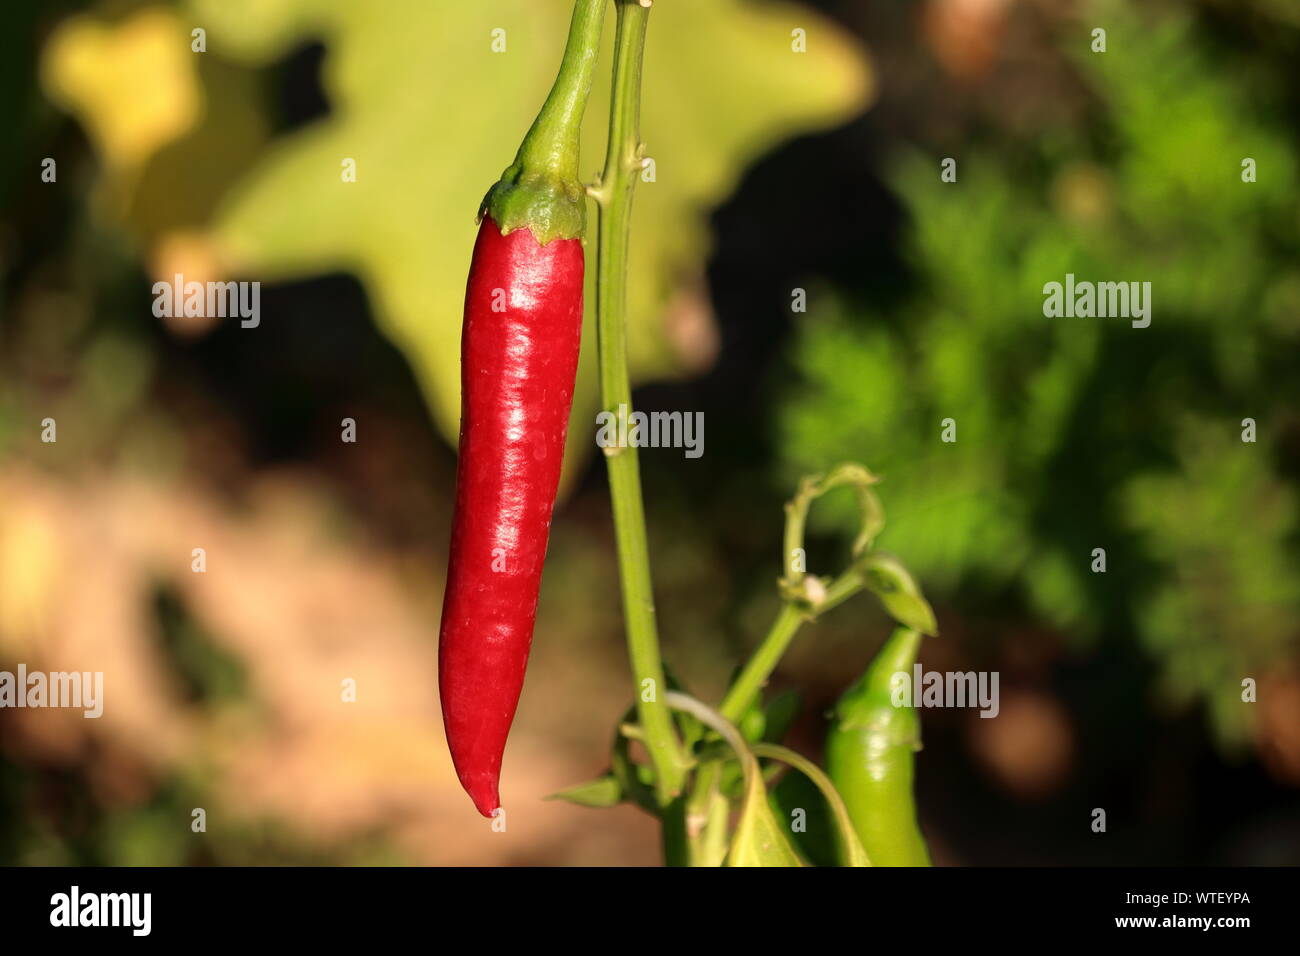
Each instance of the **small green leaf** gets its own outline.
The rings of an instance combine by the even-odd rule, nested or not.
[[[763,777],[758,761],[735,726],[718,713],[694,698],[674,691],[665,693],[665,702],[672,708],[690,713],[724,738],[734,752],[744,774],[744,795],[739,818],[725,864],[729,866],[804,866],[769,806]]]
[[[771,809],[761,775],[756,768],[751,771],[748,765],[757,763],[752,754],[747,752],[745,796],[736,830],[726,862],[726,866],[739,867],[766,866],[803,866],[802,861],[798,857]]]
[[[611,773],[566,789],[547,796],[545,800],[562,800],[585,807],[604,808],[615,806],[623,802],[624,798],[623,787],[617,778]]]
[[[829,805],[835,825],[837,849],[841,866],[867,867],[872,865],[854,827],[845,803],[827,774],[811,761],[794,751],[787,748],[771,744],[759,744],[754,747],[755,755],[781,761],[800,771],[814,783]]]
[[[898,623],[931,636],[938,635],[937,626],[933,612],[913,577],[895,557],[881,553],[873,553],[859,564],[859,571],[867,588],[879,598],[885,609]]]
[[[828,804],[808,777],[802,774],[787,772],[773,785],[769,787],[769,801],[778,820],[785,823],[796,851],[811,867],[838,867],[840,858],[835,827]],[[786,771],[787,767],[775,761],[766,761],[770,766]]]

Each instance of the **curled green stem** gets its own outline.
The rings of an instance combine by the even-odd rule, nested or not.
[[[785,602],[765,637],[733,683],[720,707],[720,713],[737,722],[756,699],[805,621],[812,620],[850,598],[866,586],[855,564],[828,584],[805,571],[804,531],[808,512],[813,501],[838,487],[850,487],[858,498],[860,526],[851,549],[854,562],[868,549],[883,526],[883,511],[872,487],[879,479],[862,465],[849,463],[838,466],[825,475],[803,478],[795,495],[785,506],[786,519],[783,540],[783,575],[779,588]]]

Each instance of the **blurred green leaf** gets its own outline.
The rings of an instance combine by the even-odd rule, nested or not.
[[[669,690],[664,696],[665,702],[674,709],[690,712],[724,739],[732,751],[743,772],[744,788],[739,816],[727,855],[726,866],[803,866],[776,819],[768,802],[764,774],[753,752],[736,727],[720,714],[693,697]]]
[[[762,776],[756,768],[751,772],[747,769],[745,775],[745,790],[739,818],[725,865],[735,867],[773,866],[790,867],[803,865],[790,843],[781,824],[776,819],[769,804]],[[748,762],[755,762],[752,754],[748,754]]]
[[[587,807],[598,808],[609,808],[624,801],[623,788],[617,777],[611,773],[549,795],[544,799],[564,801]]]
[[[1023,608],[1076,644],[1130,632],[1159,660],[1166,692],[1176,700],[1206,702],[1221,740],[1242,739],[1249,711],[1239,704],[1240,679],[1248,671],[1275,669],[1293,652],[1300,601],[1294,528],[1293,435],[1300,248],[1300,175],[1289,95],[1277,76],[1219,44],[1182,8],[1092,0],[1085,16],[1107,28],[1109,52],[1095,55],[1068,30],[1053,56],[1093,98],[1085,112],[1027,135],[1009,121],[964,153],[958,184],[939,184],[933,155],[899,148],[881,169],[907,210],[903,253],[915,291],[893,301],[852,308],[847,296],[824,295],[799,325],[778,443],[790,478],[848,457],[866,457],[890,481],[888,542],[936,594],[966,588]],[[1042,285],[1071,271],[1082,279],[1152,282],[1152,327],[1134,330],[1123,320],[1049,320],[1042,315]],[[848,504],[830,501],[809,518],[813,530],[835,533],[851,518]],[[1260,423],[1257,443],[1241,443],[1239,421],[1248,415]],[[1088,558],[1095,546],[1108,549],[1109,571],[1092,574]],[[1258,182],[1240,180],[1244,157],[1257,160]],[[944,418],[956,421],[956,442],[939,440]]]
[[[1188,419],[1180,424],[1178,471],[1139,475],[1125,487],[1122,499],[1129,520],[1141,531],[1143,543],[1168,571],[1145,596],[1138,613],[1145,647],[1165,662],[1162,690],[1179,703],[1200,697],[1208,703],[1224,743],[1241,743],[1249,733],[1253,708],[1241,702],[1240,679],[1264,671],[1281,650],[1295,646],[1296,609],[1300,606],[1300,564],[1289,545],[1300,528],[1300,503],[1295,492],[1272,475],[1259,445],[1238,441],[1236,423]]]
[[[223,259],[237,272],[273,282],[346,269],[359,275],[369,290],[377,320],[411,360],[438,425],[450,441],[457,435],[459,406],[458,344],[464,288],[479,201],[508,163],[555,76],[571,10],[569,0],[503,0],[489,5],[442,0],[394,0],[381,5],[312,0],[192,0],[188,9],[209,28],[212,48],[260,67],[298,43],[319,38],[329,50],[323,75],[331,116],[283,137],[233,192],[212,226]],[[631,252],[629,351],[634,379],[674,374],[698,359],[676,352],[664,330],[664,314],[674,296],[699,295],[709,243],[707,214],[731,191],[748,162],[785,137],[837,123],[866,105],[871,80],[861,53],[835,26],[809,10],[786,3],[697,0],[656,5],[648,44],[642,128],[657,169],[655,181],[640,184]],[[582,169],[594,173],[603,158],[609,83],[598,81],[585,125]],[[573,419],[583,435],[597,405],[590,309]],[[789,37],[794,26],[808,31],[808,53],[792,53]],[[357,182],[341,183],[340,164],[346,157],[356,160]],[[492,52],[492,30],[505,30],[506,51]],[[604,64],[609,62],[613,31],[606,29]],[[569,445],[583,456],[591,443],[578,440]]]
[[[774,759],[793,767],[813,782],[830,809],[834,828],[839,865],[852,867],[867,867],[872,865],[854,827],[844,802],[831,780],[816,764],[794,751],[774,744],[759,744],[753,749],[756,756]]]
[[[828,806],[813,782],[803,774],[785,773],[769,790],[769,800],[778,819],[785,823],[797,853],[814,867],[835,867],[839,859],[835,828]]]
[[[937,635],[937,627],[933,612],[913,577],[897,559],[890,555],[874,553],[859,563],[858,568],[868,589],[879,598],[886,610],[897,622],[927,635]]]

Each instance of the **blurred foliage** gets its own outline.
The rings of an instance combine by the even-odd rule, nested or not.
[[[605,549],[608,515],[556,527],[530,679],[508,770],[518,800],[537,809],[513,825],[510,844],[467,826],[438,723],[433,647],[449,498],[450,449],[434,446],[401,357],[377,345],[362,302],[338,302],[338,284],[271,285],[343,271],[359,278],[377,322],[402,348],[443,433],[454,433],[460,310],[478,200],[510,159],[557,68],[570,1],[435,4],[66,2],[24,19],[5,11],[12,35],[40,52],[21,82],[0,89],[0,104],[21,117],[22,185],[0,212],[0,490],[0,664],[57,667],[102,659],[112,701],[102,721],[16,719],[6,712],[0,731],[0,860],[25,862],[156,863],[646,860],[656,852],[652,836],[632,824],[611,835],[536,797],[578,774],[600,714],[622,699],[615,569]],[[732,190],[748,162],[789,135],[839,122],[865,106],[872,80],[857,45],[826,20],[795,4],[712,0],[657,16],[643,123],[658,176],[641,187],[632,346],[640,378],[702,368],[711,357],[703,274],[710,239],[706,215]],[[267,283],[260,333],[155,319],[148,308],[149,280],[181,271],[190,279],[249,278]],[[319,109],[285,108],[282,79],[313,85],[308,59],[322,50]],[[585,155],[588,172],[602,160],[607,80],[594,96]],[[690,581],[725,578],[725,568],[683,544],[676,568]],[[343,408],[361,422],[363,455],[338,450],[337,421]],[[358,703],[340,706],[338,679],[360,673]],[[42,156],[58,157],[58,180],[31,187]],[[189,573],[196,540],[213,556],[207,574]],[[190,830],[191,808],[207,807],[212,838]],[[688,628],[718,610],[682,600]],[[807,29],[812,53],[792,55],[790,29]],[[358,160],[358,183],[340,183],[340,159]],[[33,424],[56,418],[59,441],[46,444]],[[190,52],[193,26],[207,29],[207,53]],[[507,30],[507,54],[491,53],[491,29]]]
[[[658,2],[651,26],[645,132],[659,176],[637,192],[632,347],[639,380],[702,371],[723,340],[713,373],[637,393],[646,407],[703,408],[711,423],[707,458],[643,457],[658,608],[671,667],[709,700],[770,620],[780,568],[780,508],[800,475],[855,457],[879,467],[890,520],[880,539],[925,581],[944,635],[926,648],[927,667],[1002,670],[1002,719],[930,711],[918,778],[923,822],[940,858],[955,862],[1290,862],[1298,857],[1293,786],[1300,778],[1300,670],[1296,669],[1299,295],[1295,59],[1300,43],[1295,0],[1159,0],[1146,4],[925,3],[812,0],[848,30],[797,5],[754,0]],[[651,863],[661,851],[647,820],[622,807],[591,815],[540,796],[600,770],[628,692],[607,494],[594,466],[556,517],[530,672],[505,771],[521,807],[507,839],[473,826],[440,737],[433,653],[454,457],[425,414],[453,418],[455,337],[476,201],[507,161],[554,73],[568,0],[354,4],[276,0],[51,0],[0,11],[0,115],[11,120],[0,211],[0,666],[76,667],[103,656],[114,704],[98,722],[51,712],[0,713],[0,862]],[[774,683],[798,683],[802,704],[765,721],[814,754],[828,706],[864,663],[887,620],[867,600],[830,616],[791,648]],[[149,313],[149,281],[173,272],[266,281],[259,331],[161,323]],[[1154,323],[1042,318],[1042,284],[1070,270],[1080,278],[1153,281]],[[1254,762],[1210,753],[1198,711],[1170,715],[1153,697],[1205,706],[1222,740],[1241,739],[1240,677],[1261,678]],[[846,121],[875,91],[852,34],[869,42],[886,82],[878,108],[834,131],[771,150],[781,139]],[[1104,845],[1077,825],[1077,808],[1104,804],[1126,821]],[[800,774],[787,774],[773,797],[783,816],[820,799]],[[583,167],[600,166],[605,87],[597,85]],[[812,512],[813,532],[843,526],[854,503],[847,494]],[[799,850],[830,861],[830,834],[812,813]],[[338,704],[339,672],[363,674],[358,705]],[[784,298],[793,284],[808,288],[811,315],[788,316]],[[208,28],[208,54],[184,57],[193,20]],[[359,160],[354,194],[337,181],[342,155]],[[341,415],[360,422],[360,444],[339,446]],[[58,183],[34,185],[44,156],[58,157]],[[1109,28],[1108,54],[1088,53],[1088,29]],[[848,541],[810,540],[814,567]],[[196,540],[210,550],[210,573],[189,573]],[[808,29],[809,53],[789,56],[790,27]],[[958,183],[938,181],[944,155],[960,160]],[[1259,161],[1259,183],[1240,182],[1241,157]],[[1089,572],[1093,547],[1108,549],[1108,573]],[[58,419],[58,444],[40,442],[43,417]],[[494,27],[507,29],[508,54],[489,53]],[[208,809],[208,835],[190,830],[193,807]],[[1244,417],[1258,421],[1258,444],[1239,441]],[[938,441],[944,417],[957,419],[958,442]]]
[[[189,23],[204,25],[210,58],[258,71],[309,42],[322,42],[328,50],[322,77],[330,115],[280,137],[234,185],[209,224],[207,252],[163,235],[159,275],[210,268],[272,283],[344,269],[362,278],[378,321],[407,355],[427,395],[435,421],[449,441],[458,433],[460,311],[479,201],[512,157],[556,72],[572,0],[506,0],[488,5],[438,0],[391,0],[381,5],[325,0],[193,0],[178,14],[161,7],[143,10],[112,28],[82,17],[68,21],[52,41],[46,64],[48,87],[95,131],[114,192],[134,187],[113,174],[197,119],[198,82],[186,61]],[[871,80],[861,53],[842,31],[807,9],[784,3],[697,0],[656,10],[642,123],[657,173],[638,206],[631,256],[641,265],[630,291],[629,352],[634,378],[662,377],[709,362],[708,334],[696,328],[674,338],[664,326],[676,317],[696,326],[711,322],[702,296],[708,213],[732,188],[749,161],[789,135],[842,121],[865,106]],[[598,170],[603,159],[609,82],[597,83],[585,127],[583,172]],[[590,308],[574,421],[590,421],[598,405]],[[213,169],[211,184],[196,167],[186,187],[206,196],[223,191],[230,172]],[[210,104],[247,99],[242,85],[211,82],[200,87]],[[809,33],[809,53],[791,52],[791,30],[798,26]],[[612,14],[599,75],[607,78],[612,48]],[[342,182],[341,162],[355,160],[356,182]],[[218,155],[235,156],[245,144],[234,135]],[[573,442],[570,456],[587,457],[591,443]],[[504,51],[493,52],[493,30],[504,30]],[[137,204],[131,218],[147,217],[152,206]],[[593,301],[594,268],[588,269],[588,302]]]
[[[1166,685],[1178,698],[1204,693],[1219,728],[1238,737],[1247,727],[1241,700],[1241,680],[1278,660],[1294,638],[1300,598],[1300,573],[1294,552],[1297,527],[1297,504],[1294,489],[1282,485],[1257,447],[1239,442],[1212,422],[1192,421],[1179,425],[1178,457],[1182,473],[1141,473],[1126,485],[1122,506],[1129,522],[1143,533],[1142,545],[1165,573],[1139,609],[1140,632],[1150,651],[1164,660]]]
[[[1296,147],[1282,88],[1253,76],[1254,86],[1225,82],[1225,73],[1247,65],[1216,58],[1182,13],[1138,13],[1131,4],[1096,3],[1080,22],[1106,25],[1109,53],[1090,53],[1084,29],[1065,30],[1058,39],[1093,101],[1083,129],[1061,122],[1026,139],[1006,133],[958,154],[958,182],[940,182],[939,157],[903,152],[893,165],[891,184],[911,215],[905,254],[920,281],[890,312],[824,290],[799,326],[796,359],[800,378],[782,415],[783,453],[789,478],[849,455],[872,461],[884,478],[891,518],[883,537],[937,593],[974,583],[987,595],[1016,592],[1031,612],[1081,640],[1134,630],[1163,668],[1165,688],[1177,699],[1204,698],[1223,739],[1240,742],[1249,726],[1240,683],[1294,652],[1300,608],[1294,475],[1286,475],[1286,446],[1295,439],[1300,292]],[[1152,326],[1136,330],[1125,319],[1043,318],[1043,285],[1070,273],[1081,280],[1152,282]],[[1258,161],[1258,183],[1241,181],[1241,160]],[[1244,417],[1258,421],[1258,442],[1240,441]],[[1092,573],[1092,549],[1107,550],[1107,572]],[[941,420],[956,420],[957,442],[940,441]]]
[[[196,122],[200,106],[195,57],[186,48],[179,25],[165,8],[146,9],[115,29],[88,18],[72,18],[61,28],[48,47],[45,58],[47,88],[53,101],[78,109],[112,175],[134,175],[140,164],[160,147],[184,134]]]

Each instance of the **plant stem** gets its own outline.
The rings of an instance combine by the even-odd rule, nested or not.
[[[586,191],[579,179],[579,164],[581,127],[599,54],[606,0],[576,0],[569,34],[558,75],[541,109],[524,138],[514,160],[485,196],[479,212],[493,219],[504,235],[520,228],[528,228],[543,246],[556,239],[579,239],[586,233]]]
[[[822,589],[812,589],[808,585],[821,582],[807,575],[796,562],[796,554],[803,554],[805,521],[812,501],[835,487],[851,484],[857,490],[862,517],[862,527],[854,545],[854,557],[868,545],[883,522],[879,504],[869,487],[877,479],[861,466],[842,465],[826,476],[804,478],[794,498],[785,505],[785,529],[783,537],[783,574],[779,589],[784,599],[778,616],[731,686],[719,707],[719,712],[728,720],[738,723],[756,699],[805,621],[811,620],[843,602],[864,588],[865,584],[860,574],[852,567]],[[709,797],[721,774],[721,762],[711,760],[699,769],[688,805],[688,816],[698,816],[706,811]]]
[[[762,641],[733,683],[718,709],[719,713],[734,723],[739,721],[759,694],[804,622],[810,619],[809,611],[791,602],[784,602],[780,612]],[[711,793],[721,773],[721,764],[715,760],[702,766],[697,774],[691,799],[688,803],[688,814],[698,815],[706,811]],[[864,588],[860,575],[850,571],[838,578],[827,588],[825,597],[816,608],[818,614],[835,607]]]
[[[626,286],[631,207],[636,180],[643,164],[639,122],[643,54],[649,9],[635,0],[617,0],[617,19],[608,151],[601,182],[589,191],[600,210],[597,252],[597,332],[603,409],[617,415],[622,405],[630,412],[631,398],[626,345]],[[661,807],[668,807],[682,788],[685,777],[685,761],[664,696],[667,691],[656,625],[637,451],[636,447],[604,448],[609,478],[629,656],[636,687],[637,708],[645,745],[654,768],[656,797]],[[646,700],[646,687],[654,688],[652,699]]]
[[[792,603],[785,602],[765,637],[731,686],[718,709],[719,714],[732,723],[737,723],[760,692],[804,621],[804,613]],[[692,793],[687,805],[688,819],[709,814],[723,764],[716,760],[705,763],[696,774]],[[707,852],[702,845],[695,849],[702,855]]]
[[[557,78],[539,114],[521,144],[516,162],[530,171],[549,170],[564,181],[578,180],[578,135],[600,50],[600,39],[607,0],[576,0],[568,39]]]
[[[744,666],[719,707],[719,712],[730,721],[737,722],[757,696],[784,654],[805,619],[803,612],[792,603],[785,603],[760,645]]]
[[[883,512],[871,486],[879,480],[867,469],[857,464],[847,463],[834,468],[827,475],[806,477],[801,481],[796,494],[785,506],[781,590],[785,603],[769,631],[730,688],[719,709],[729,720],[738,721],[759,693],[805,620],[811,620],[843,602],[866,586],[861,574],[852,566],[827,585],[806,573],[796,557],[804,554],[805,522],[812,502],[837,487],[851,487],[856,493],[861,514],[861,527],[852,547],[854,562],[868,548],[884,523]]]
[[[826,587],[824,597],[811,609],[789,601],[783,603],[781,610],[760,644],[733,683],[718,711],[734,722],[739,720],[764,686],[802,625],[845,601],[863,589],[865,585],[860,575],[850,569]]]

